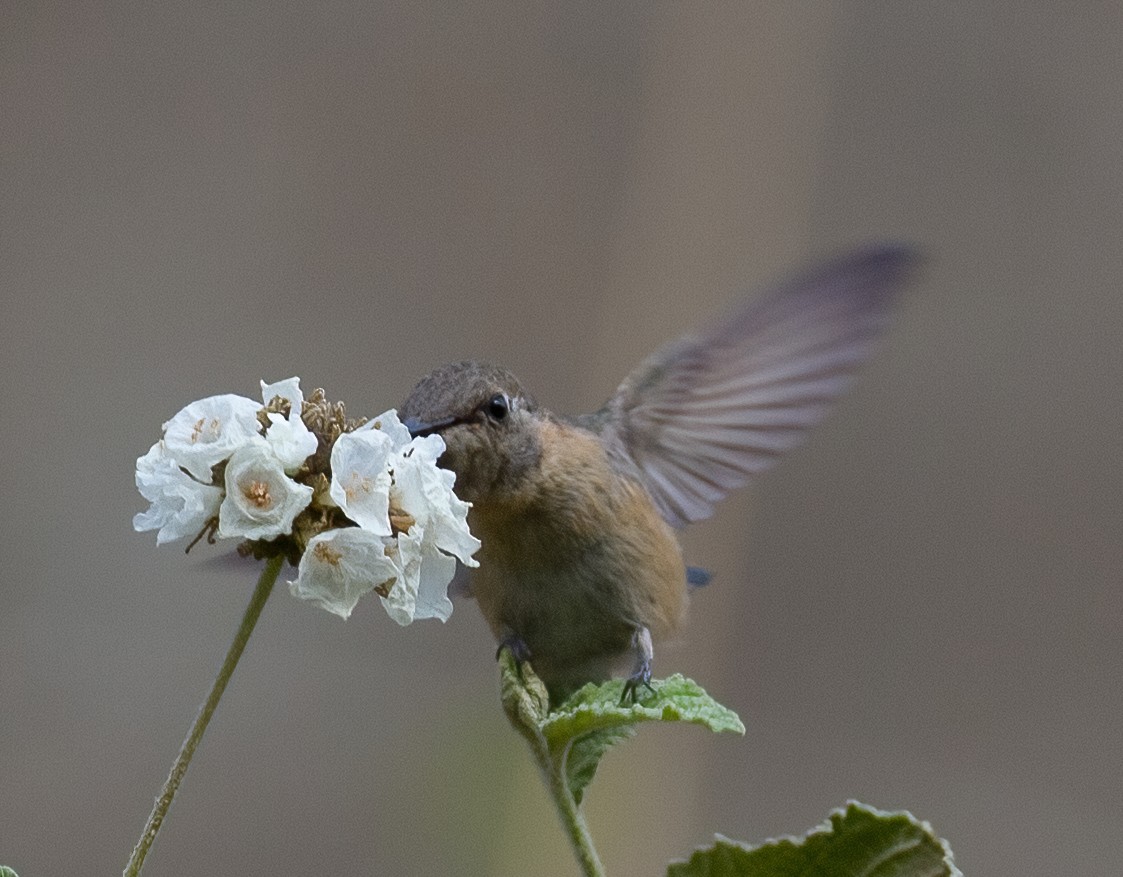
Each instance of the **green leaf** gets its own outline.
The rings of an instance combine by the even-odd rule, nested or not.
[[[824,877],[963,877],[954,863],[950,847],[932,832],[931,827],[906,812],[883,812],[856,802],[850,802],[845,810],[834,810],[828,822],[799,838],[774,840],[754,847],[718,836],[714,846],[696,851],[688,861],[669,865],[667,877],[793,877],[811,874]]]
[[[540,726],[552,754],[564,754],[568,785],[577,802],[581,801],[584,790],[595,774],[601,758],[612,746],[633,736],[639,723],[652,721],[671,722],[677,721],[703,725],[715,732],[745,733],[744,726],[734,712],[718,703],[693,681],[678,674],[653,684],[654,692],[634,704],[620,704],[624,686],[623,680],[614,680],[601,684],[588,683],[547,716]]]
[[[636,733],[635,728],[629,726],[591,732],[572,742],[565,763],[567,785],[577,804],[581,803],[585,789],[594,777],[602,757],[615,744],[630,738]]]
[[[633,704],[620,704],[624,681],[614,680],[599,685],[588,683],[548,715],[542,725],[542,730],[552,749],[593,731],[624,727],[650,721],[680,721],[703,725],[716,732],[745,733],[745,728],[735,713],[718,703],[693,681],[677,674],[667,679],[653,682],[654,691]]]
[[[601,684],[588,683],[554,710],[550,711],[548,693],[528,663],[518,664],[505,648],[500,655],[502,701],[509,718],[535,749],[539,756],[564,769],[567,784],[575,800],[579,803],[605,752],[614,745],[634,735],[636,725],[643,722],[685,722],[703,725],[714,731],[744,733],[744,726],[734,712],[719,704],[694,682],[677,674],[665,680],[653,682],[654,693],[645,693],[637,703],[621,705],[624,680],[614,680]]]
[[[0,877],[18,877],[15,871],[9,867],[0,865]]]

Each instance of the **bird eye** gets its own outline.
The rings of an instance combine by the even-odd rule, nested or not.
[[[486,410],[489,416],[495,420],[500,421],[505,419],[510,409],[510,403],[508,397],[504,394],[497,394],[490,399],[486,405]]]

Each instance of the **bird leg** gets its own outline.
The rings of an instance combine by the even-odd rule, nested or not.
[[[635,704],[638,700],[637,692],[641,684],[654,694],[654,690],[650,684],[651,674],[651,664],[653,660],[653,646],[650,631],[645,626],[638,626],[631,637],[631,646],[635,655],[635,661],[631,675],[626,679],[619,705]]]

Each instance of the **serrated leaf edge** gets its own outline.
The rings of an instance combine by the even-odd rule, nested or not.
[[[649,707],[639,702],[625,708],[610,702],[583,702],[569,706],[564,704],[549,713],[539,724],[540,731],[552,744],[576,738],[593,731],[610,729],[646,722],[681,722],[704,726],[716,733],[745,733],[744,724],[734,711],[720,703],[693,680],[677,673],[660,681],[660,691],[667,686],[687,685],[696,690],[689,693],[664,695],[665,701]],[[675,696],[697,701],[697,705],[674,703]],[[573,726],[587,721],[590,726],[575,734]],[[608,682],[592,690],[606,691],[614,683]],[[703,709],[716,712],[717,716],[703,716]]]
[[[964,877],[955,863],[953,853],[947,841],[936,833],[928,821],[919,819],[908,810],[886,811],[850,798],[843,806],[832,809],[824,821],[800,835],[785,835],[770,837],[759,843],[753,844],[732,839],[718,833],[714,834],[714,842],[707,846],[696,847],[687,858],[674,860],[671,865],[688,864],[695,854],[704,853],[721,843],[739,848],[748,853],[763,847],[785,844],[801,846],[814,835],[835,833],[835,818],[844,819],[851,808],[856,809],[880,819],[903,817],[926,833],[938,843],[943,853],[943,863],[948,870],[948,877]],[[900,850],[894,850],[892,854],[879,862],[885,861]]]

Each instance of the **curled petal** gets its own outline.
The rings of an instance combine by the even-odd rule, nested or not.
[[[408,533],[399,534],[395,544],[386,549],[397,565],[397,580],[387,596],[382,598],[383,606],[392,619],[404,626],[415,620],[426,618],[438,618],[443,622],[451,616],[453,606],[446,593],[456,569],[455,559],[438,551],[425,541],[421,527],[413,526]]]
[[[217,514],[222,498],[222,489],[199,482],[186,473],[167,452],[163,440],[153,445],[147,454],[137,460],[135,480],[140,494],[152,504],[147,510],[134,516],[133,525],[137,531],[157,530],[157,545],[198,534],[209,520]]]
[[[425,529],[427,544],[453,555],[469,566],[478,566],[472,555],[480,548],[480,541],[470,533],[467,523],[467,515],[470,505],[457,497],[453,491],[455,476],[451,471],[439,468],[435,463],[446,447],[439,435],[414,439],[394,460],[394,501]]]
[[[310,455],[315,453],[318,447],[318,440],[300,418],[286,420],[281,414],[271,413],[267,415],[270,424],[266,432],[266,441],[286,472],[291,474],[297,471]]]
[[[366,422],[354,431],[358,433],[371,430],[377,430],[387,435],[392,443],[392,449],[396,451],[408,445],[412,438],[408,430],[399,419],[396,409],[391,409]]]
[[[264,405],[269,405],[274,397],[280,397],[288,402],[290,406],[289,420],[297,420],[301,417],[303,401],[303,394],[299,386],[299,378],[294,377],[271,384],[267,384],[264,380],[260,381]]]
[[[266,440],[282,464],[285,471],[290,474],[296,472],[310,455],[315,453],[318,447],[318,441],[302,419],[303,394],[299,386],[299,378],[294,377],[269,385],[262,379],[261,384],[263,403],[268,406],[276,396],[284,399],[290,407],[288,418],[273,412],[268,414],[269,426],[266,432]]]

